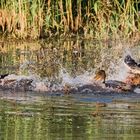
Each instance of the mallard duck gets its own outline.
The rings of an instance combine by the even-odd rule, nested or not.
[[[103,83],[105,86],[106,87],[107,87],[120,90],[125,91],[131,91],[132,90],[132,86],[131,85],[124,82],[119,81],[115,80],[107,80],[106,82],[106,74],[104,70],[99,70],[95,75],[94,79],[96,80],[94,81],[99,81]]]
[[[94,79],[97,81],[102,81],[100,82],[105,83],[106,75],[105,71],[104,70],[100,70],[96,72]]]
[[[128,67],[130,71],[128,77],[126,79],[126,83],[128,83],[135,86],[139,86],[140,84],[140,64],[139,64],[129,55],[127,55],[124,60],[124,62],[127,67],[127,69]]]
[[[33,79],[26,77],[21,78],[18,76],[14,75],[10,75],[8,76],[6,78],[6,76],[2,79],[0,79],[0,88],[4,90],[8,90],[11,89],[11,90],[13,89],[15,91],[29,91],[34,89],[32,88],[34,88],[32,83],[33,81]]]
[[[139,64],[129,55],[127,55],[124,60],[124,62],[127,67],[132,73],[136,74],[140,74],[140,64]]]
[[[140,86],[140,74],[131,74],[126,78],[125,82],[132,85],[136,86]]]

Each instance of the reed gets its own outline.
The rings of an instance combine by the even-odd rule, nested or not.
[[[13,37],[20,38],[42,38],[56,36],[60,36],[65,37],[75,35],[83,36],[86,38],[104,38],[102,39],[125,37],[134,37],[139,34],[140,28],[140,2],[137,0],[113,0],[115,1],[109,0],[85,0],[87,1],[79,0],[34,0],[30,1],[26,0],[18,0],[8,1],[0,0],[0,27],[1,35],[5,36],[9,35]]]

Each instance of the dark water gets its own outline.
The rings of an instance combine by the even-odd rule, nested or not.
[[[8,139],[9,140],[29,140],[33,139],[38,140],[102,140],[140,140],[140,94],[128,93],[130,94],[116,94],[112,93],[111,95],[101,94],[96,95],[94,94],[74,94],[65,95],[61,93],[52,93],[48,94],[37,92],[22,92],[16,93],[13,91],[0,91],[0,140]],[[124,79],[127,74],[127,70],[123,64],[123,60],[126,54],[131,54],[139,63],[140,57],[140,45],[136,43],[136,46],[118,41],[114,42],[82,41],[58,41],[48,42],[22,43],[2,44],[0,54],[0,60],[1,74],[6,73],[22,75],[33,75],[40,80],[62,85],[63,83],[78,84],[84,84],[88,78],[90,78],[98,68],[102,68],[106,70],[108,75],[107,79]]]

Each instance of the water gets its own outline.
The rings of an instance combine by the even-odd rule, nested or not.
[[[0,90],[0,139],[25,140],[35,139],[36,140],[100,140],[104,139],[109,140],[118,139],[136,140],[140,140],[140,93],[135,93],[117,94],[113,91],[112,94],[105,94],[105,92],[98,94],[90,93],[92,94],[80,94],[82,93],[65,95],[60,92],[55,93],[29,92],[24,92],[4,91]],[[99,68],[105,69],[107,73],[107,78],[110,79],[124,80],[128,73],[123,63],[124,55],[131,54],[138,62],[140,59],[140,45],[136,44],[133,48],[132,45],[120,42],[105,42],[103,43],[95,41],[72,41],[40,42],[36,42],[4,44],[1,48],[0,62],[1,74],[6,73],[19,75],[33,76],[37,81],[42,82],[51,83],[60,86],[66,83],[73,85],[78,84],[85,84],[90,82],[90,77],[94,75],[95,71]]]
[[[73,139],[77,140],[108,139],[117,139],[138,140],[140,137],[140,97],[139,99],[134,95],[128,95],[122,96],[118,95],[114,96],[106,96],[84,95],[60,95],[51,95],[32,93],[22,94],[24,93],[5,93],[1,96],[0,105],[0,126],[1,139],[25,139],[58,140],[69,140]]]

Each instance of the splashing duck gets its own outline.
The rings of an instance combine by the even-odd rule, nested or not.
[[[139,64],[129,55],[127,55],[124,60],[124,62],[126,66],[129,70],[129,74],[127,78],[126,79],[126,83],[136,86],[140,86],[140,64]]]
[[[0,79],[0,88],[4,90],[8,90],[21,91],[30,91],[34,88],[32,84],[33,80],[33,79],[26,77],[21,77],[20,79],[20,76],[14,75],[5,75],[1,78]]]
[[[136,74],[140,74],[140,64],[139,64],[129,55],[127,55],[124,60],[124,62],[127,67],[130,71],[132,73]]]
[[[133,89],[133,87],[131,85],[121,81],[113,80],[107,80],[106,82],[106,74],[104,70],[100,70],[96,72],[95,77],[94,76],[95,81],[99,81],[100,82],[106,87],[114,89],[118,91],[132,91]]]

